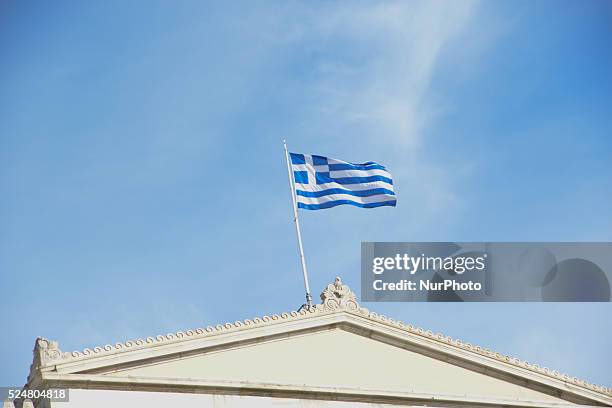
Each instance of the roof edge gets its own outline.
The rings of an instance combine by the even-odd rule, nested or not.
[[[37,337],[34,350],[34,357],[27,383],[32,384],[39,377],[42,369],[65,363],[69,363],[136,350],[203,338],[217,334],[242,330],[249,328],[266,326],[284,322],[300,320],[341,311],[360,316],[379,323],[449,346],[493,359],[517,367],[524,369],[592,391],[608,396],[612,396],[612,388],[593,384],[569,375],[497,352],[437,333],[378,314],[360,306],[353,291],[337,277],[334,283],[329,284],[321,294],[322,303],[309,308],[302,308],[298,311],[288,312],[227,323],[150,337],[131,340],[113,345],[98,346],[91,349],[87,348],[81,351],[62,352],[57,342]]]

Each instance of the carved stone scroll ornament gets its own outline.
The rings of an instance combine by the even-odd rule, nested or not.
[[[324,307],[330,310],[334,310],[344,308],[355,311],[359,309],[356,297],[352,290],[347,285],[343,284],[340,277],[336,277],[335,281],[327,286],[320,296]]]
[[[35,362],[44,365],[49,361],[58,360],[62,358],[63,354],[59,347],[58,343],[55,341],[51,341],[44,338],[37,338],[34,353],[35,357]]]

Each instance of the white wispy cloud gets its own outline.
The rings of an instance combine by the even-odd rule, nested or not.
[[[319,80],[317,84],[317,107],[344,122],[375,130],[388,142],[405,147],[415,146],[420,144],[425,128],[435,112],[429,103],[428,91],[444,45],[466,29],[477,8],[476,1],[458,2],[400,2],[366,3],[358,7],[339,7],[317,22],[315,29],[319,30],[323,39],[337,42],[334,46],[345,46],[349,51],[321,59]]]

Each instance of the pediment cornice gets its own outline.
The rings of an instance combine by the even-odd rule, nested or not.
[[[271,333],[291,332],[328,324],[345,324],[371,332],[390,333],[401,341],[412,342],[426,348],[473,361],[496,370],[506,371],[564,391],[575,392],[582,390],[602,395],[609,402],[612,389],[589,383],[580,379],[469,343],[411,325],[368,310],[358,304],[355,294],[337,278],[335,282],[328,285],[321,295],[322,303],[310,308],[216,325],[139,339],[77,351],[62,352],[57,343],[43,338],[37,338],[34,353],[34,360],[28,382],[38,379],[46,372],[77,372],[115,361],[128,361],[145,355],[151,356],[185,352],[202,347],[217,338],[221,345],[226,337],[234,339],[246,338],[250,335],[262,336]]]

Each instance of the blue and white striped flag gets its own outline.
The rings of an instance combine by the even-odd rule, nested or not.
[[[391,174],[381,165],[374,162],[368,162],[359,164],[346,162],[322,156],[290,153],[291,163],[294,178],[298,208],[316,210],[330,208],[338,205],[347,204],[363,208],[371,208],[383,206],[396,206],[396,198],[393,188],[393,182]]]

